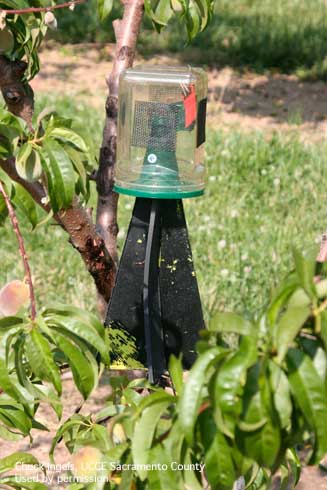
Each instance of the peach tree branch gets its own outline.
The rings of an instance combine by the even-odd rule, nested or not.
[[[31,313],[31,318],[33,322],[36,317],[36,303],[34,290],[30,268],[25,248],[24,242],[19,226],[17,217],[8,195],[5,190],[4,185],[0,179],[0,192],[4,198],[9,215],[10,220],[18,241],[20,254],[21,255],[25,272],[25,279],[28,284],[29,290],[30,303]]]
[[[72,204],[68,209],[59,211],[53,215],[54,220],[67,232],[71,244],[80,254],[85,264],[88,271],[93,278],[99,295],[103,297],[104,302],[108,302],[110,298],[114,282],[116,267],[114,262],[107,251],[103,240],[97,232],[90,214],[87,209],[82,206],[76,196]],[[38,182],[29,182],[19,176],[15,167],[15,158],[5,160],[0,160],[0,166],[14,182],[19,183],[32,197],[37,204],[45,211],[49,213],[51,208],[46,199],[47,194],[43,186]]]
[[[1,9],[0,11],[8,15],[11,14],[17,15],[22,14],[31,13],[42,12],[46,12],[58,9],[70,7],[70,6],[84,3],[88,0],[73,0],[71,1],[56,5],[47,7],[33,7],[21,9]]]

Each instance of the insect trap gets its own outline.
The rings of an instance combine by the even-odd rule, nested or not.
[[[195,360],[195,344],[198,338],[198,333],[204,326],[201,304],[183,208],[182,199],[203,195],[205,184],[204,150],[207,85],[207,75],[201,68],[144,66],[126,70],[120,78],[119,97],[117,159],[114,191],[136,197],[135,205],[117,275],[115,288],[108,309],[106,323],[111,329],[124,331],[124,339],[134,344],[137,359],[148,367],[148,374],[150,382],[157,382],[166,370],[170,354],[182,354],[184,367],[189,368]]]

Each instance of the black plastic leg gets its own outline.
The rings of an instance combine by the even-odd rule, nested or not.
[[[183,208],[182,200],[156,200],[137,198],[120,263],[115,286],[108,310],[105,324],[122,334],[123,341],[122,352],[129,349],[129,345],[133,344],[132,352],[135,359],[149,368],[149,380],[156,383],[166,369],[169,358],[172,353],[176,355],[182,353],[184,368],[190,368],[196,357],[195,348],[199,330],[204,327],[200,298],[194,268]],[[115,348],[118,359],[124,359],[123,355],[119,355],[120,346],[119,341]]]
[[[185,218],[182,200],[170,200],[165,203],[165,210],[162,215],[161,259],[160,268],[160,282],[162,323],[164,328],[166,353],[169,355],[173,353],[177,356],[182,352],[184,368],[189,369],[196,359],[195,346],[198,339],[198,331],[205,328],[199,292]]]
[[[161,320],[161,311],[159,285],[159,269],[161,216],[160,215],[160,201],[153,199],[152,201],[149,227],[148,231],[144,271],[143,301],[144,315],[144,327],[146,346],[148,373],[148,378],[151,383],[156,383],[160,380],[160,376],[166,371],[166,365],[164,351],[164,343]]]

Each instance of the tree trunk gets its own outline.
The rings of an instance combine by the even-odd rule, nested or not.
[[[122,0],[124,8],[123,18],[113,22],[116,39],[116,52],[112,71],[107,82],[108,84],[109,92],[106,103],[106,117],[102,144],[100,152],[99,167],[96,178],[98,195],[96,224],[97,222],[97,230],[103,239],[107,250],[116,264],[118,260],[117,249],[117,237],[118,231],[117,216],[118,194],[113,191],[115,162],[116,162],[117,125],[118,103],[118,91],[120,74],[127,68],[131,67],[133,63],[135,54],[137,40],[143,15],[143,10],[144,0]],[[106,307],[106,303],[101,296],[98,302],[98,307],[102,316]]]

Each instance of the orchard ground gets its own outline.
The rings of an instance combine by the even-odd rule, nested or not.
[[[208,182],[204,198],[184,200],[206,319],[215,311],[228,309],[252,314],[259,311],[268,299],[272,289],[292,266],[292,246],[295,242],[300,248],[319,243],[321,235],[327,226],[326,192],[327,172],[327,88],[323,82],[309,83],[300,82],[295,76],[247,73],[241,76],[228,67],[221,71],[215,70],[209,71],[209,97],[207,143]],[[110,73],[111,63],[106,61],[113,53],[112,45],[96,49],[89,46],[67,46],[57,49],[53,47],[42,52],[42,70],[32,83],[37,95],[37,111],[46,106],[56,107],[59,113],[73,118],[74,124],[86,137],[97,156],[103,126],[106,89],[105,77]],[[36,251],[30,257],[40,305],[58,300],[94,309],[93,282],[83,267],[78,254],[67,242],[61,229],[50,222],[32,231],[28,225],[24,227],[28,250]],[[22,276],[21,264],[16,259],[15,237],[8,226],[1,230],[1,237],[10,244],[3,253],[0,274],[0,283]],[[123,197],[119,203],[119,243],[122,247],[133,206],[133,198]],[[174,64],[179,62],[178,58],[161,57],[155,58],[155,62]],[[90,206],[96,207],[95,192],[93,186]]]
[[[327,180],[327,86],[322,82],[311,83],[302,81],[294,75],[284,75],[268,72],[259,75],[251,72],[241,74],[230,68],[209,70],[208,144],[207,148],[208,182],[206,194],[203,198],[185,202],[195,262],[206,319],[218,310],[246,311],[250,315],[257,313],[269,297],[271,291],[292,266],[292,243],[302,248],[319,243],[321,234],[327,226],[326,186]],[[67,45],[63,47],[50,46],[41,53],[41,72],[32,82],[37,98],[37,111],[44,107],[55,106],[61,114],[73,117],[74,123],[87,137],[96,154],[101,139],[106,91],[105,79],[111,68],[110,59],[113,53],[113,46]],[[32,231],[28,225],[22,225],[40,306],[55,301],[70,303],[91,309],[95,309],[95,293],[92,279],[85,271],[79,256],[67,242],[61,229],[48,222]],[[2,252],[0,285],[23,276],[21,265],[17,259],[16,241],[12,231],[8,225],[0,230],[1,241],[7,245]],[[42,407],[39,420],[49,423],[51,433],[37,433],[31,448],[32,452],[45,464],[53,434],[58,424],[47,407]],[[317,469],[306,468],[298,490],[327,490],[327,477]],[[133,205],[132,198],[121,198],[119,215],[119,242],[122,247]],[[70,380],[65,380],[65,418],[72,413],[81,400]],[[82,411],[99,409],[108,395],[108,385],[104,381]],[[178,57],[157,56],[155,63],[178,64]],[[58,463],[67,463],[68,456],[61,442],[57,457]],[[14,448],[8,442],[0,450],[0,457],[9,454]],[[19,443],[19,449],[29,450],[28,440]],[[95,193],[93,188],[90,205],[95,206]]]

